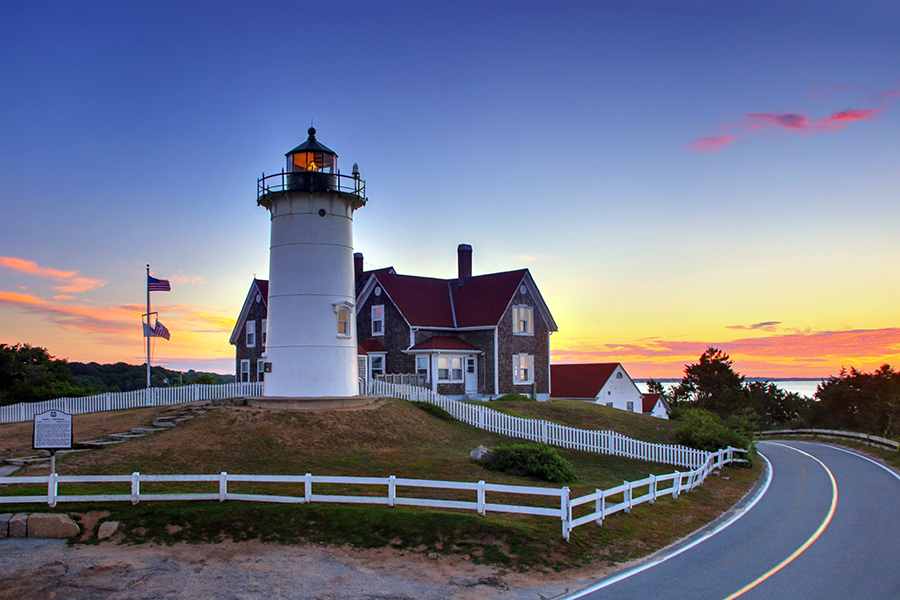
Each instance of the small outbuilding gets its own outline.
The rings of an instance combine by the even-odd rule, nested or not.
[[[664,419],[669,419],[670,407],[664,397],[659,393],[645,393],[643,396],[643,414]]]
[[[640,414],[644,412],[643,395],[620,363],[589,363],[585,364],[552,364],[550,368],[552,385],[551,390],[551,399],[565,399],[586,401]]]

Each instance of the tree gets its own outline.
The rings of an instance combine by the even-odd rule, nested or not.
[[[686,401],[693,407],[713,411],[725,418],[749,405],[743,386],[744,378],[732,369],[733,362],[725,352],[713,347],[709,347],[701,356],[698,363],[687,365],[684,370],[685,376],[672,394],[675,405]]]
[[[817,402],[813,408],[811,421],[818,427],[833,429],[844,429],[891,437],[900,436],[900,374],[886,363],[873,372],[868,373],[851,368],[849,372],[843,369],[837,377],[831,377],[819,386],[816,393]]]
[[[0,344],[0,406],[22,402],[33,402],[62,397],[84,396],[93,393],[91,389],[72,387],[71,382],[72,378],[65,360],[52,358],[46,349],[25,344]]]
[[[755,381],[745,384],[744,388],[748,398],[749,405],[758,417],[758,425],[763,428],[770,428],[780,424],[787,424],[793,421],[800,419],[807,406],[807,402],[802,397],[795,393],[789,393],[768,382]]]

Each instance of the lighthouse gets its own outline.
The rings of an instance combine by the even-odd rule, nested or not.
[[[337,154],[316,140],[316,130],[311,127],[306,141],[286,154],[287,164],[284,172],[258,179],[258,204],[269,210],[271,222],[267,330],[265,344],[265,396],[295,398],[345,397],[358,395],[355,292],[352,225],[355,210],[366,204],[365,186],[354,163],[351,176],[342,175],[337,168]]]

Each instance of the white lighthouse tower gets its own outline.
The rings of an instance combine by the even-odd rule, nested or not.
[[[258,204],[267,208],[271,217],[268,308],[265,347],[266,355],[265,396],[299,398],[345,397],[358,395],[354,268],[352,228],[354,211],[366,203],[364,184],[354,163],[352,176],[341,175],[336,164],[337,154],[316,140],[315,129],[310,127],[308,140],[287,153],[287,169],[279,174],[258,180]]]

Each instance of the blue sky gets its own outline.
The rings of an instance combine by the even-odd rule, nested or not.
[[[177,368],[233,369],[228,336],[252,276],[268,276],[268,217],[255,201],[257,177],[282,169],[284,153],[303,141],[311,121],[346,173],[358,162],[370,201],[355,217],[355,244],[371,268],[393,265],[400,273],[452,278],[457,243],[472,244],[476,274],[529,267],[560,326],[551,343],[556,361],[622,361],[634,376],[675,376],[710,343],[730,352],[744,374],[828,376],[844,365],[871,368],[900,359],[897,199],[900,181],[900,7],[891,2],[645,2],[495,3],[166,3],[109,2],[6,4],[0,9],[0,203],[0,343],[34,343],[71,360],[143,362],[139,318],[144,297],[144,264],[174,287],[152,298],[173,339],[155,343],[154,362]]]

